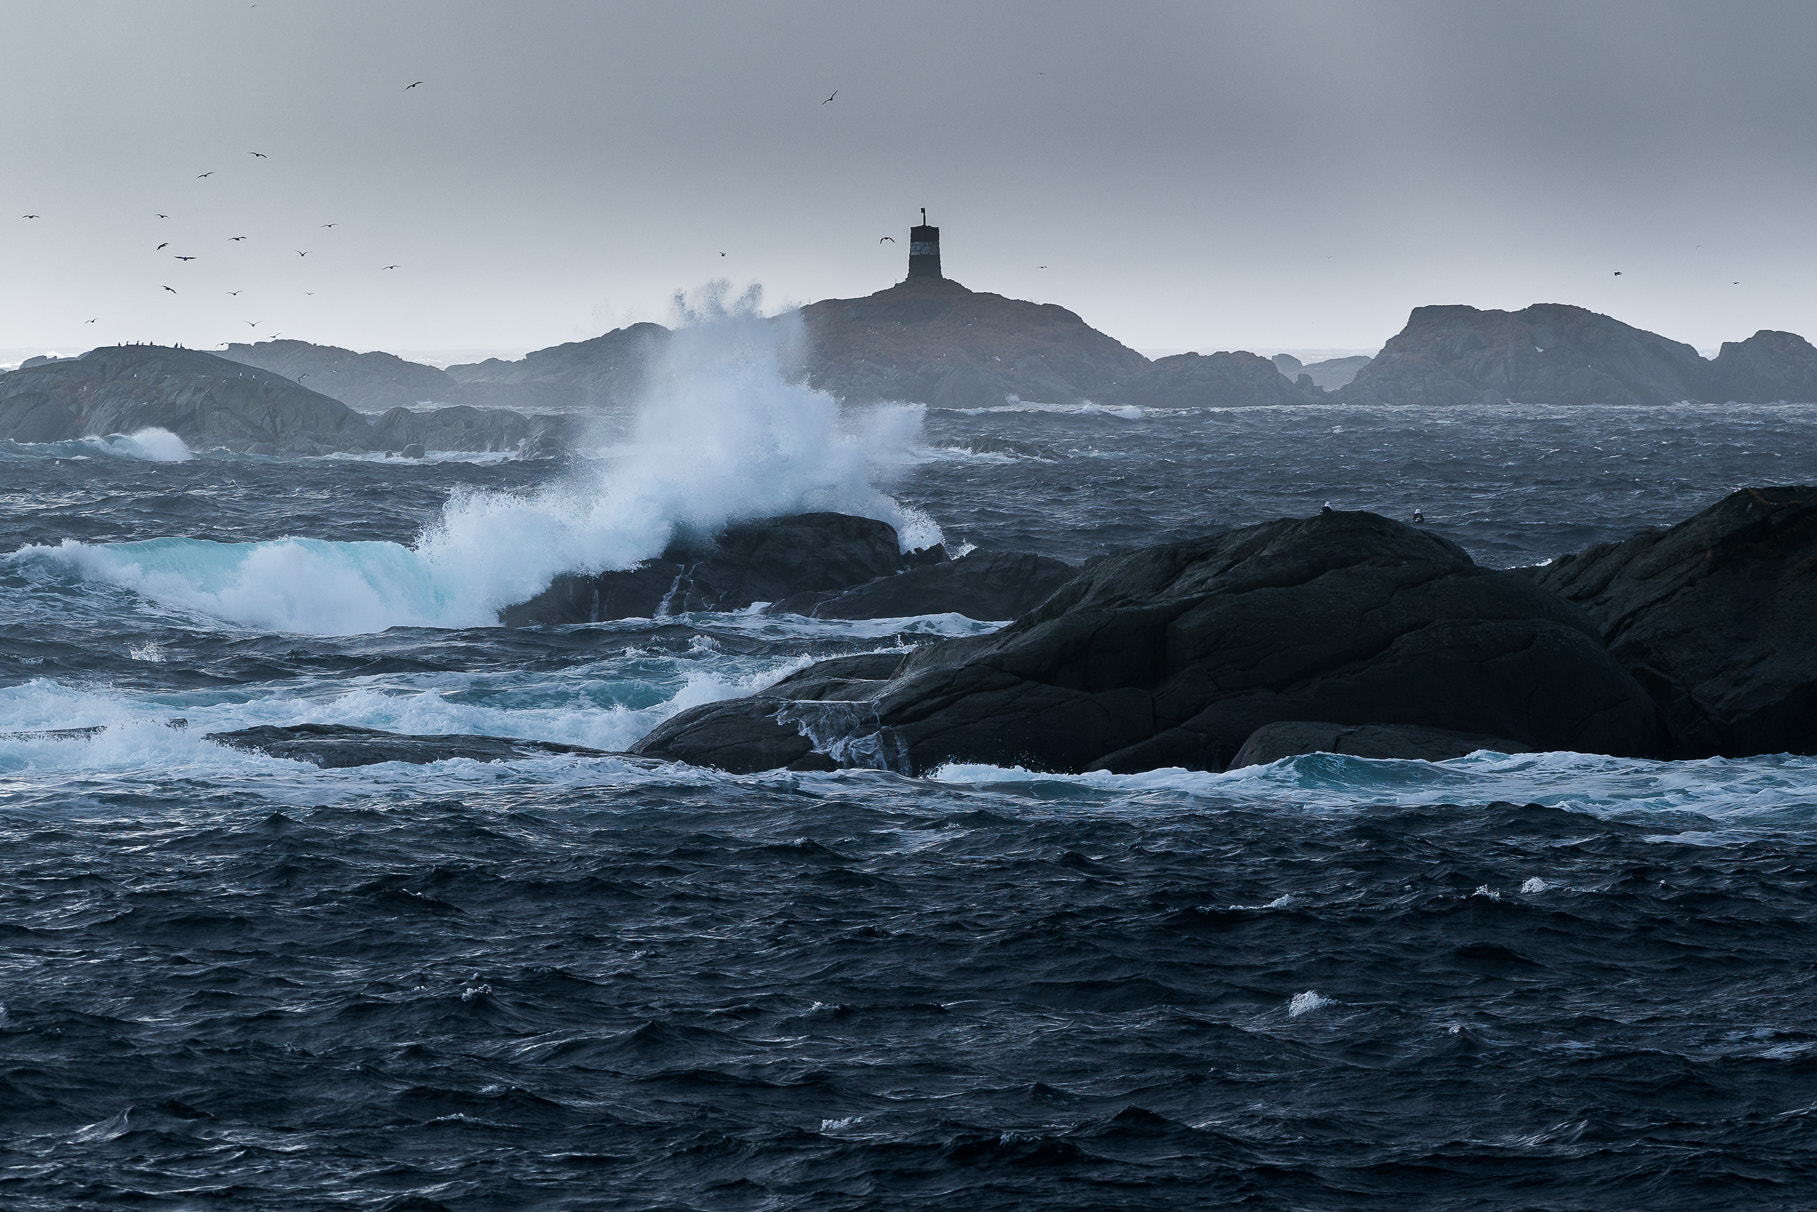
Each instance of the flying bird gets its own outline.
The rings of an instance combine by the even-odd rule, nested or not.
[[[169,242],[160,243],[154,251],[161,251],[163,247],[167,247]]]
[[[247,325],[251,327],[257,327],[259,322],[246,321]]]
[[[214,175],[214,170],[211,170],[198,175],[197,179],[204,179]]]
[[[1622,276],[1622,271],[1613,271],[1613,276]]]
[[[21,217],[28,220],[38,219],[42,216],[38,214],[26,214]]]
[[[299,257],[306,257],[308,254],[308,252],[303,250],[298,250]]]
[[[822,106],[826,104],[836,97],[839,90],[835,89],[833,93],[827,98],[821,102]]]
[[[228,292],[225,293],[230,294],[228,295],[237,297],[243,291],[239,290]]]
[[[195,256],[173,255],[175,260],[176,259],[187,262],[197,259]]]
[[[245,240],[247,237],[244,236],[230,237],[230,242],[237,242]]]
[[[174,289],[166,285],[161,288],[170,293],[177,293]]]
[[[383,270],[393,270],[401,267],[400,265],[394,264],[382,267]]]
[[[424,81],[419,80],[405,87],[404,91],[409,91],[421,85]]]
[[[155,217],[162,220],[169,217],[167,214],[157,213]]]
[[[98,318],[96,318],[85,321],[85,324],[93,324],[97,322]]]
[[[257,158],[268,158],[266,154],[253,151],[248,153]]]
[[[879,238],[879,243],[886,242],[896,242],[894,238],[895,237],[885,236]]]
[[[325,229],[332,228],[338,226],[338,223],[327,223],[320,226]]]
[[[1044,270],[1049,267],[1045,265],[1041,265],[1037,267],[1040,270]]]
[[[725,252],[721,251],[719,254],[722,258],[726,256],[727,255]]]

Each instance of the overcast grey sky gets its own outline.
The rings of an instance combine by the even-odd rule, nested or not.
[[[8,62],[0,77],[0,348],[76,349],[131,338],[206,346],[274,333],[368,349],[525,349],[591,335],[634,319],[665,319],[671,293],[717,277],[763,284],[771,305],[869,293],[901,277],[906,229],[923,205],[942,228],[947,273],[973,288],[1059,303],[1139,349],[1375,349],[1421,303],[1578,303],[1705,348],[1772,326],[1817,336],[1816,4],[1272,0],[1249,3],[639,3],[335,0],[6,1],[0,15]]]

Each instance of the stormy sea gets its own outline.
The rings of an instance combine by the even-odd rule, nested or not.
[[[1809,1206],[1817,1187],[1817,759],[1783,756],[1675,762],[1491,751],[1437,763],[1311,755],[1229,772],[1063,775],[952,765],[919,779],[869,770],[737,776],[610,755],[329,769],[224,747],[205,735],[259,724],[348,723],[414,734],[487,734],[620,750],[684,707],[754,690],[825,655],[890,650],[1003,625],[954,615],[839,623],[751,611],[506,630],[495,615],[567,567],[652,555],[673,527],[822,506],[884,517],[918,539],[1084,560],[1115,549],[1337,506],[1413,517],[1491,566],[1522,566],[1688,516],[1741,485],[1817,483],[1816,406],[1138,409],[1043,405],[843,411],[803,387],[705,377],[672,385],[671,417],[619,417],[561,462],[478,456],[273,458],[194,450],[162,432],[0,450],[0,1206],[273,1209],[1676,1208]]]

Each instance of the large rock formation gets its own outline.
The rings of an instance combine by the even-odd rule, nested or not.
[[[1798,334],[1763,329],[1743,342],[1725,342],[1709,370],[1709,384],[1704,397],[1715,402],[1817,402],[1817,349]]]
[[[1344,401],[1356,403],[1446,405],[1513,402],[1563,404],[1662,404],[1707,398],[1707,365],[1693,348],[1582,308],[1559,304],[1537,304],[1513,313],[1465,306],[1430,306],[1414,309],[1407,324],[1340,394]]]
[[[1633,678],[1610,658],[1583,612],[1519,574],[1479,568],[1455,544],[1370,513],[1331,513],[1304,520],[1288,519],[1105,559],[1000,633],[921,647],[887,673],[821,679],[816,666],[762,695],[680,714],[632,749],[647,756],[695,761],[703,753],[728,770],[754,770],[777,755],[780,735],[791,727],[810,740],[802,754],[919,772],[953,760],[1022,765],[1054,771],[1224,768],[1259,727],[1281,721],[1418,726],[1507,739],[1524,747],[1649,754],[1660,746],[1654,706]]]
[[[1245,351],[1210,354],[1187,353],[1160,358],[1132,385],[1131,398],[1143,405],[1168,408],[1203,407],[1234,407],[1325,402],[1330,398],[1303,373],[1291,382],[1273,361]]]
[[[800,309],[806,337],[804,371],[809,384],[851,401],[901,400],[953,407],[999,406],[1009,397],[1053,403],[1128,400],[1131,386],[1150,369],[1146,357],[1087,325],[1079,316],[1057,305],[1033,303],[970,290],[950,278],[913,278],[864,298],[823,300]]]
[[[1611,653],[1632,671],[1658,702],[1676,757],[1780,752],[1817,753],[1817,486],[1744,489],[1670,529],[1643,532],[1619,543],[1600,544],[1539,570],[1538,583],[1578,603],[1600,627]]]
[[[904,554],[894,527],[877,520],[834,513],[811,513],[732,524],[714,536],[681,535],[659,556],[626,570],[562,574],[539,596],[501,612],[505,626],[584,623],[702,611],[740,610],[764,601],[776,613],[796,613],[828,618],[870,618],[958,612],[979,619],[1006,618],[1037,605],[1076,571],[1059,561],[1031,555],[973,553],[954,562],[941,547]]]
[[[1305,364],[1291,354],[1276,354],[1272,360],[1283,375],[1295,381],[1303,373],[1318,387],[1329,392],[1347,386],[1372,359],[1366,355],[1355,355],[1329,359]]]
[[[24,442],[48,442],[156,428],[167,429],[195,448],[271,454],[316,455],[340,452],[393,451],[415,446],[430,450],[515,452],[532,458],[559,454],[573,427],[570,417],[528,416],[512,411],[458,406],[426,410],[397,407],[376,418],[356,411],[342,401],[269,371],[200,351],[138,345],[101,348],[76,358],[51,361],[0,376],[0,438]]]
[[[0,439],[28,442],[47,442],[155,428],[167,429],[192,446],[307,454],[372,449],[377,440],[367,419],[343,403],[277,375],[194,350],[136,345],[98,348],[77,358],[54,361],[0,376]]]
[[[638,323],[589,339],[536,350],[517,360],[488,359],[478,363],[452,365],[446,370],[449,377],[471,392],[514,392],[513,405],[547,408],[624,408],[635,404],[640,397],[652,365],[667,346],[670,330],[654,323]]]

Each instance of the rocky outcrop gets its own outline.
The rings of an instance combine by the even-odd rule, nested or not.
[[[1272,360],[1282,374],[1291,380],[1296,380],[1303,373],[1318,387],[1329,392],[1348,385],[1372,358],[1363,354],[1329,359],[1311,363],[1303,363],[1291,354],[1276,354]]]
[[[1707,365],[1693,348],[1582,308],[1559,304],[1537,304],[1515,312],[1482,310],[1466,306],[1431,306],[1414,309],[1407,324],[1340,394],[1349,403],[1436,405],[1522,403],[1652,405],[1707,398]]]
[[[589,339],[536,350],[517,360],[490,359],[477,363],[448,366],[447,375],[472,393],[512,392],[509,402],[515,407],[612,409],[630,407],[640,398],[651,367],[667,346],[670,330],[654,323],[639,323]]]
[[[1595,546],[1539,569],[1537,583],[1579,604],[1599,627],[1612,655],[1630,669],[1657,701],[1676,757],[1817,751],[1817,502],[1817,486],[1744,489],[1670,529],[1643,532],[1621,542]]]
[[[1237,407],[1325,402],[1330,398],[1306,376],[1291,382],[1272,361],[1251,353],[1238,351],[1209,354],[1187,353],[1160,358],[1131,387],[1130,398],[1140,405],[1167,408],[1212,407]]]
[[[659,557],[628,570],[560,576],[539,596],[502,612],[504,625],[591,622],[702,611],[742,610],[758,602],[774,602],[797,594],[842,590],[903,569],[910,562],[900,551],[896,529],[882,521],[833,513],[812,513],[730,525],[716,536],[678,536]]]
[[[1289,757],[1318,753],[1329,753],[1360,757],[1441,761],[1484,750],[1506,753],[1531,752],[1529,747],[1517,741],[1438,728],[1398,725],[1345,725],[1300,721],[1283,721],[1258,727],[1245,741],[1230,764],[1232,769],[1266,764]]]
[[[1709,385],[1704,397],[1714,402],[1817,402],[1817,349],[1796,333],[1762,330],[1743,342],[1725,342],[1709,368]]]
[[[896,529],[877,520],[833,513],[813,513],[734,524],[711,538],[681,536],[658,557],[626,570],[563,574],[533,600],[506,608],[500,616],[505,626],[584,623],[702,611],[738,610],[769,602],[769,611],[825,618],[878,618],[953,613],[984,620],[1014,617],[1046,599],[1077,571],[1060,561],[1028,554],[974,552],[952,561],[941,546],[902,554]]]
[[[726,744],[732,726],[759,736],[764,720],[797,727],[818,754],[915,773],[952,761],[1018,764],[1051,771],[1133,771],[1168,766],[1223,770],[1258,727],[1282,721],[1407,725],[1503,738],[1527,747],[1627,754],[1656,753],[1660,742],[1654,706],[1633,678],[1610,657],[1584,613],[1520,574],[1477,567],[1460,548],[1436,536],[1369,513],[1334,513],[1275,522],[1122,554],[1096,564],[1038,608],[997,634],[935,643],[911,653],[886,681],[794,696],[765,695],[677,716],[636,748],[649,756],[681,759],[710,750],[727,770],[757,769],[771,752]]]
[[[411,407],[431,403],[448,404],[463,403],[461,385],[440,369],[406,360],[382,351],[363,353],[286,338],[255,343],[230,343],[219,356],[234,362],[274,372],[364,412],[376,413],[397,407]]]
[[[946,407],[985,407],[1003,404],[1008,398],[1055,403],[1126,401],[1132,384],[1150,369],[1146,357],[1089,326],[1066,308],[973,291],[949,278],[914,278],[863,298],[823,300],[799,309],[806,339],[803,368],[809,384],[855,403],[895,399]]]
[[[136,345],[98,348],[77,358],[59,360],[0,376],[0,438],[23,442],[47,442],[155,428],[167,429],[193,447],[247,450],[255,447],[279,453],[311,454],[374,449],[376,439],[367,418],[342,403],[281,376],[191,349]]]
[[[419,764],[462,758],[484,762],[505,761],[551,755],[606,756],[605,752],[561,743],[475,735],[408,735],[345,725],[301,724],[288,726],[260,726],[205,735],[204,739],[237,749],[305,762],[332,769],[392,762]]]

